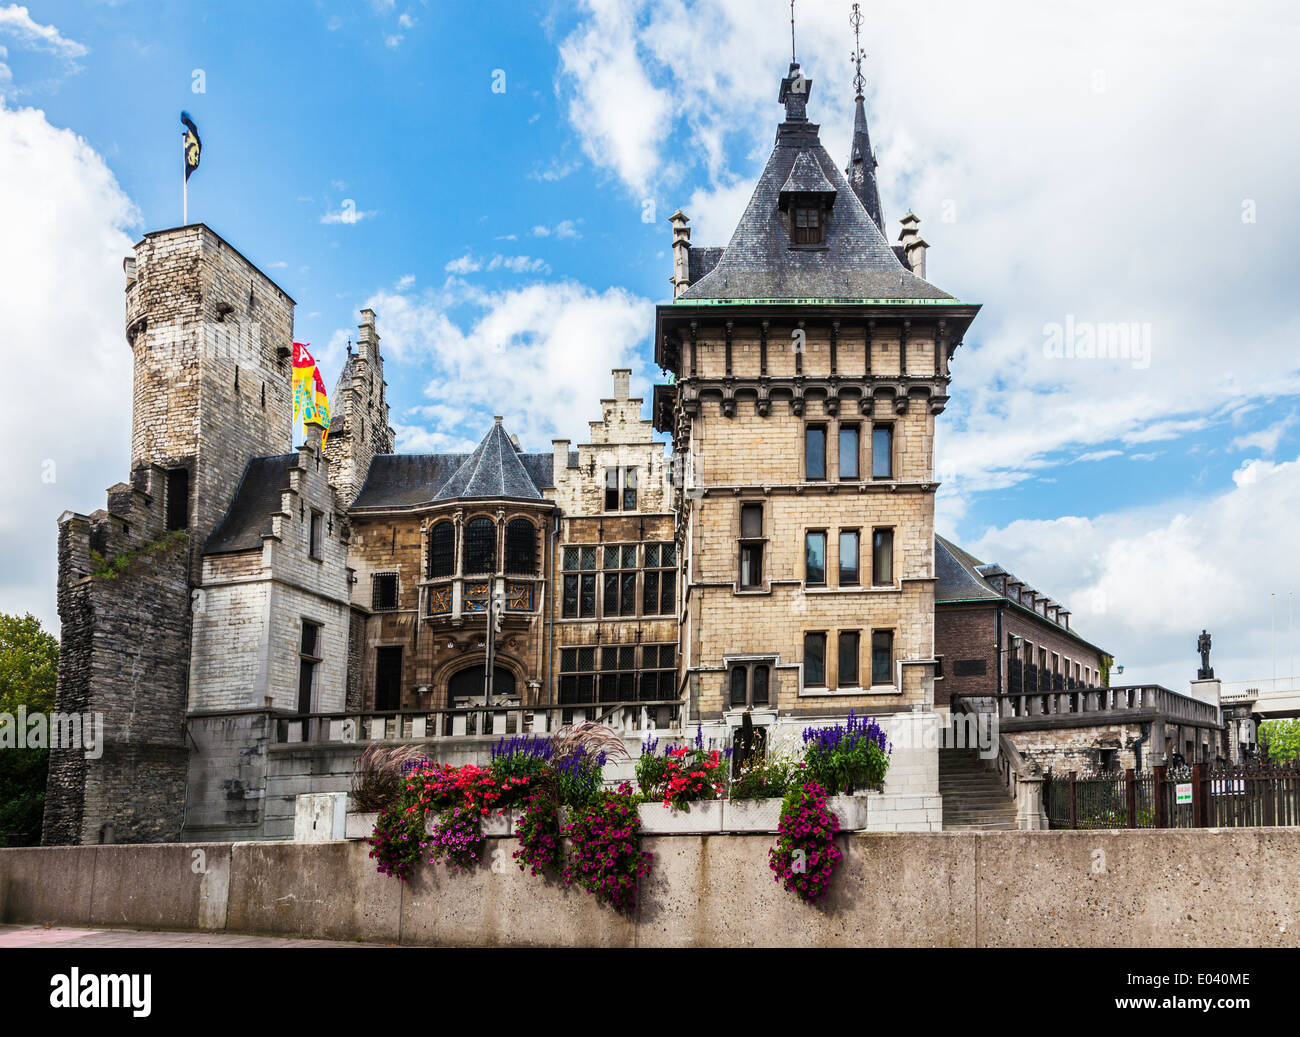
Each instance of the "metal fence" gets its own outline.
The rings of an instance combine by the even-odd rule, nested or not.
[[[1132,770],[1081,776],[1075,773],[1046,776],[1044,795],[1050,828],[1059,829],[1235,827],[1300,825],[1300,764],[1280,765],[1211,766],[1203,764],[1180,768],[1157,767],[1151,772],[1139,774]]]

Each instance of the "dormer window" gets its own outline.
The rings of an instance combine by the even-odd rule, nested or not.
[[[826,225],[838,192],[827,178],[818,161],[809,150],[799,151],[779,195],[779,207],[786,219],[792,246],[824,246],[826,241]]]
[[[819,206],[802,206],[793,209],[792,218],[792,243],[797,244],[819,244],[824,243],[824,220]]]

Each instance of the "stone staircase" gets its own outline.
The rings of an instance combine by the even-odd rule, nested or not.
[[[943,799],[943,826],[945,830],[975,830],[984,831],[1017,830],[1016,805],[1003,787],[997,775],[979,756],[977,749],[940,748],[939,753],[939,789]]]

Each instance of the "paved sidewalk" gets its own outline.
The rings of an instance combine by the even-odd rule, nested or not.
[[[0,947],[88,948],[174,948],[197,947],[372,947],[393,945],[283,937],[259,936],[239,933],[154,931],[127,929],[100,929],[7,925],[0,925]]]

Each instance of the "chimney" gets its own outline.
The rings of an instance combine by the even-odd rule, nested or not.
[[[674,273],[670,281],[674,287],[674,300],[689,287],[689,256],[691,231],[687,225],[690,221],[679,208],[669,219],[674,232],[672,242]]]
[[[371,364],[377,364],[379,336],[376,331],[376,316],[373,310],[367,308],[360,311],[362,320],[358,327],[359,331],[358,342],[358,354]]]
[[[919,236],[919,218],[909,210],[908,214],[900,221],[903,226],[899,240],[909,268],[916,276],[926,279],[926,251],[929,244]]]
[[[568,458],[570,441],[566,439],[552,439],[553,449],[553,483],[559,487],[563,475],[568,467]]]
[[[304,425],[305,445],[312,450],[315,454],[319,455],[322,448],[322,440],[323,426],[314,422],[309,422]]]
[[[628,400],[631,369],[613,369],[612,372],[614,380],[614,398],[617,400]]]

